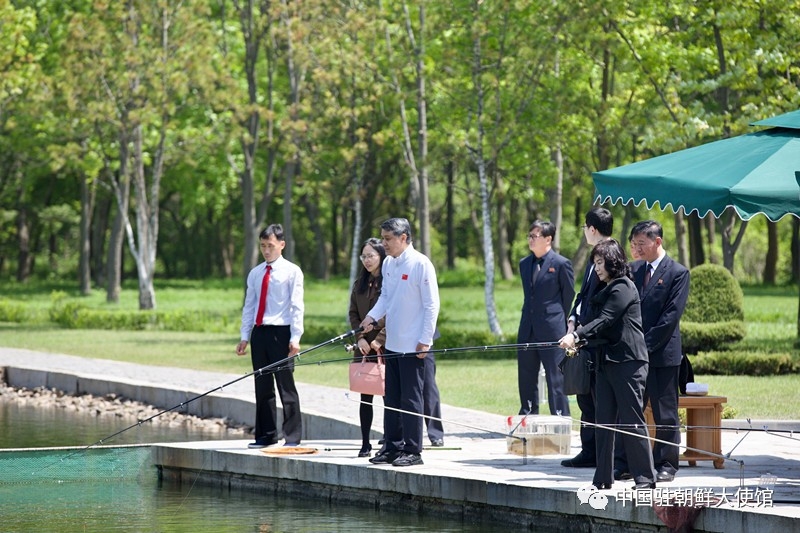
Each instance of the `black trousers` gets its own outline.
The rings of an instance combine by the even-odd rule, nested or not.
[[[439,390],[435,380],[436,368],[436,362],[433,354],[429,353],[424,360],[423,410],[424,415],[428,416],[433,418],[425,418],[425,424],[427,431],[428,438],[432,441],[434,440],[443,439],[444,435],[443,425],[441,421],[441,403]]]
[[[656,442],[653,448],[653,459],[656,470],[675,474],[679,467],[679,460],[681,437],[678,410],[678,401],[680,365],[676,366],[651,368],[648,377],[645,392],[645,404],[649,399],[656,427],[655,438],[674,445]]]
[[[576,394],[577,404],[581,412],[581,419],[580,435],[582,454],[587,460],[593,460],[596,456],[596,449],[595,430],[596,414],[595,410],[596,400],[596,355],[592,351],[592,370],[590,374],[590,392],[586,394]]]
[[[518,350],[518,386],[521,406],[519,414],[527,414],[530,405],[530,414],[539,414],[539,397],[545,391],[539,391],[538,384],[540,365],[544,366],[546,375],[548,404],[551,416],[559,413],[564,416],[570,415],[569,400],[563,389],[563,374],[558,365],[565,356],[563,350],[559,348],[554,349],[528,350]]]
[[[680,366],[669,367],[651,367],[648,374],[644,396],[644,406],[649,400],[656,429],[655,438],[672,444],[665,444],[661,442],[655,442],[652,451],[654,465],[657,471],[665,471],[674,475],[678,470],[681,438],[678,410],[678,398]],[[626,454],[626,443],[620,443],[618,438],[615,456],[615,468],[627,472],[629,460]]]
[[[283,435],[287,443],[300,443],[302,435],[302,424],[299,399],[293,376],[294,365],[291,361],[286,363],[287,368],[276,372],[268,371],[254,377],[256,405],[255,439],[278,440],[275,385],[277,384],[283,410]],[[288,356],[290,335],[290,326],[260,326],[253,329],[250,342],[252,363],[254,371],[282,360]]]
[[[419,415],[423,414],[423,396],[425,361],[414,356],[392,357],[396,353],[386,349],[386,357],[385,395],[384,400],[385,406],[392,409],[386,409],[384,413],[385,444],[382,450],[390,453],[400,451],[417,454],[422,453],[422,445],[423,419]],[[400,413],[394,409],[399,409],[406,412]]]
[[[651,483],[655,481],[655,474],[647,428],[643,412],[643,399],[649,364],[643,361],[629,361],[621,363],[599,362],[596,377],[596,419],[598,426],[595,431],[597,467],[594,476],[593,483],[613,483],[613,471],[615,464],[615,434],[624,445],[630,470],[636,483]],[[625,435],[599,426],[613,426],[618,423]]]

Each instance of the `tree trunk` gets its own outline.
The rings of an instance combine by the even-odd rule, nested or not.
[[[705,219],[704,219],[707,231],[708,257],[708,261],[712,264],[719,264],[719,260],[716,245],[716,236],[717,220],[711,215],[707,215]]]
[[[418,136],[418,155],[417,162],[418,166],[419,192],[418,222],[419,230],[419,249],[426,257],[431,257],[430,216],[428,168],[428,142],[426,88],[426,80],[424,68],[425,52],[425,10],[424,3],[419,4],[419,35],[416,40],[415,53],[415,62],[417,81]],[[409,34],[413,39],[413,31],[408,23]]]
[[[494,164],[493,169],[495,188],[495,204],[497,211],[497,239],[498,251],[497,260],[500,270],[502,278],[506,280],[513,278],[513,272],[510,259],[510,244],[511,240],[507,232],[507,215],[508,211],[505,192],[506,188],[499,171]]]
[[[361,229],[363,225],[363,204],[360,192],[360,187],[357,186],[353,208],[354,214],[354,220],[352,238],[352,245],[350,257],[349,287],[352,287],[358,274],[360,265],[359,258],[361,251]]]
[[[316,278],[323,281],[329,280],[328,263],[328,256],[326,246],[326,239],[324,230],[320,222],[319,207],[319,200],[316,198],[310,198],[308,194],[304,194],[301,199],[305,209],[309,224],[313,232],[316,243],[316,250],[313,271]]]
[[[455,269],[456,249],[455,225],[454,221],[455,217],[454,194],[455,184],[455,166],[451,157],[447,162],[446,169],[447,184],[446,195],[446,217],[447,255],[447,269]]]
[[[79,244],[79,286],[80,294],[87,297],[91,292],[91,230],[92,216],[94,204],[94,185],[90,186],[85,174],[81,174],[78,178],[80,187],[80,208],[81,212],[80,217]]]
[[[775,286],[777,274],[777,263],[779,250],[778,229],[777,223],[767,220],[767,226],[768,246],[765,261],[765,265],[763,277],[763,283]]]
[[[555,164],[557,173],[557,179],[555,187],[550,196],[551,202],[550,219],[557,229],[552,244],[553,249],[557,252],[560,251],[560,237],[562,228],[563,210],[562,202],[563,198],[564,162],[560,142],[557,142],[555,147],[551,155]]]
[[[792,261],[791,262],[791,281],[796,284],[800,282],[800,219],[792,216],[792,229],[791,252]]]
[[[106,238],[111,229],[110,226],[110,218],[113,207],[113,200],[107,195],[101,194],[94,203],[95,207],[93,217],[93,222],[90,227],[91,233],[91,246],[90,244],[92,277],[93,283],[97,286],[105,286],[107,276],[106,265],[107,261],[106,254]]]
[[[494,297],[494,288],[495,272],[491,217],[486,163],[483,152],[483,147],[485,135],[483,122],[484,108],[484,95],[481,69],[482,55],[480,35],[477,35],[473,43],[473,63],[472,78],[475,94],[475,121],[477,125],[477,136],[474,147],[467,146],[478,171],[480,190],[480,202],[482,214],[482,247],[484,254],[485,279],[484,290],[485,304],[490,331],[497,336],[502,335]]]
[[[161,154],[157,152],[154,156],[151,181],[148,187],[145,169],[143,138],[143,127],[140,123],[134,128],[133,161],[133,183],[136,202],[135,207],[136,227],[136,239],[133,238],[133,232],[128,222],[127,229],[129,245],[136,264],[139,292],[139,310],[152,310],[156,308],[156,300],[153,282],[155,266],[158,229],[160,168],[157,162],[161,159]]]
[[[688,216],[689,235],[690,263],[690,268],[705,263],[705,255],[703,243],[702,228],[702,219],[700,219],[696,212],[692,212]]]
[[[30,276],[33,257],[31,250],[30,235],[30,225],[28,215],[28,208],[24,205],[18,205],[17,216],[16,222],[19,250],[17,265],[16,280],[21,283],[26,282]]]
[[[117,208],[109,240],[108,257],[107,261],[106,298],[107,303],[118,303],[121,289],[122,271],[122,252],[130,198],[129,141],[126,129],[122,127],[120,131],[119,150],[119,175],[115,178],[111,176],[111,183],[116,201]],[[123,116],[122,125],[127,124],[127,116]]]
[[[722,234],[723,266],[733,274],[735,254],[740,244],[748,224],[748,221],[741,221],[736,237],[732,238],[733,231],[736,225],[738,218],[730,207],[723,214],[720,220],[723,229]]]
[[[688,258],[689,258],[687,242],[687,229],[685,223],[683,211],[680,210],[674,214],[675,232],[675,240],[678,257],[678,262],[685,266],[689,264]]]

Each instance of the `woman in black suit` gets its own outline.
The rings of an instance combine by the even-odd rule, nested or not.
[[[596,276],[607,286],[591,299],[590,320],[560,340],[560,347],[567,349],[574,348],[577,343],[584,340],[591,346],[597,346],[596,391],[596,442],[597,466],[592,484],[599,489],[610,489],[613,481],[614,432],[606,428],[618,424],[628,457],[629,467],[637,489],[655,488],[655,473],[647,428],[643,412],[643,398],[648,370],[648,354],[643,333],[639,295],[631,277],[624,250],[617,240],[609,239],[596,244],[589,259],[594,263]]]

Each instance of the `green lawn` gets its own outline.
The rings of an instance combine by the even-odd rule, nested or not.
[[[225,315],[227,325],[224,333],[188,333],[161,331],[64,330],[56,327],[45,318],[52,290],[66,290],[60,285],[35,288],[11,284],[0,288],[7,299],[38,310],[39,319],[30,324],[0,323],[0,346],[11,347],[125,361],[151,365],[184,367],[238,374],[251,371],[249,358],[235,356],[234,349],[238,336],[238,320],[242,296],[240,287],[231,282],[170,282],[156,287],[159,309],[212,309]],[[438,382],[444,403],[505,415],[516,413],[518,409],[515,360],[454,359],[443,353],[438,358]],[[800,404],[800,380],[797,375],[763,377],[741,376],[697,376],[696,381],[708,383],[712,394],[726,395],[738,418],[797,419],[796,405]],[[747,346],[793,350],[798,294],[792,289],[746,289],[745,305],[748,328]],[[441,326],[481,331],[488,329],[482,287],[446,287],[441,289],[442,311]],[[343,332],[350,328],[345,319],[349,294],[346,281],[337,280],[329,283],[308,282],[306,289],[306,324],[318,321],[336,325]],[[297,370],[298,380],[310,383],[341,387],[347,387],[346,361],[327,364],[300,365]],[[520,292],[514,283],[499,283],[495,293],[500,320],[505,333],[513,333],[516,329],[521,303]],[[302,358],[303,364],[348,357],[340,345],[313,350]],[[107,308],[102,291],[95,291],[89,298],[67,295],[90,307]],[[134,287],[126,287],[118,308],[135,309],[137,296]],[[580,413],[572,400],[573,415]]]

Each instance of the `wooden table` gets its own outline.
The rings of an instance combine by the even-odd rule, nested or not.
[[[680,395],[679,400],[679,408],[686,408],[686,446],[692,450],[687,449],[679,458],[688,462],[690,466],[695,466],[697,461],[702,460],[713,461],[714,467],[718,469],[724,468],[724,459],[694,450],[703,450],[716,454],[721,454],[721,425],[723,406],[727,401],[727,397],[719,396],[698,396]],[[655,436],[655,427],[651,409],[649,403],[645,409],[645,417],[651,437]]]

